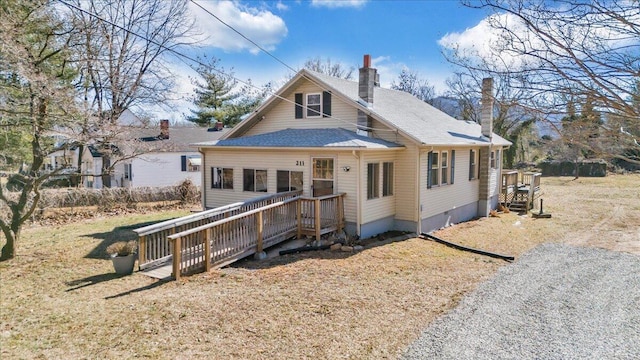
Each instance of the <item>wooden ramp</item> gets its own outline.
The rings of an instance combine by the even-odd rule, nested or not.
[[[327,232],[342,230],[344,223],[343,193],[315,198],[305,198],[300,196],[300,192],[290,192],[259,198],[244,203],[234,204],[135,230],[139,236],[139,273],[158,279],[178,279],[183,275],[191,274],[225,266],[245,257],[261,252],[265,249],[296,236],[313,235],[318,239]]]

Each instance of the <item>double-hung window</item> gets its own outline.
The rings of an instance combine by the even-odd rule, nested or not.
[[[267,192],[267,170],[243,169],[243,191],[262,192]]]
[[[441,162],[440,166],[441,170],[441,184],[444,185],[448,184],[448,177],[449,163],[448,165],[449,160],[448,156],[448,152],[444,151],[441,154]]]
[[[469,153],[469,180],[473,180],[477,178],[477,169],[476,171],[477,165],[477,155],[476,150],[471,149]]]
[[[233,168],[213,167],[211,169],[211,189],[233,189]]]
[[[428,188],[439,185],[439,175],[440,169],[439,152],[429,152],[428,161],[429,169],[428,179]]]
[[[306,95],[307,103],[307,117],[320,117],[322,114],[322,93],[312,93]]]
[[[367,199],[373,199],[379,197],[379,163],[367,163]]]

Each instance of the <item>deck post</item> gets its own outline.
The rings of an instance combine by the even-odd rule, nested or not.
[[[181,271],[180,267],[181,263],[181,237],[179,237],[173,240],[173,247],[174,251],[173,256],[173,275],[175,280],[179,280],[181,275]]]
[[[321,210],[321,206],[320,200],[319,198],[315,198],[315,209],[314,213],[315,221],[315,232],[316,240],[320,241],[321,235],[321,218],[320,214]]]
[[[302,220],[301,216],[302,208],[302,199],[298,198],[296,202],[297,220],[297,239],[300,239],[302,235]]]
[[[263,211],[261,211],[256,214],[257,215],[256,219],[257,223],[257,247],[256,251],[259,255],[263,250]]]
[[[205,242],[204,246],[205,258],[205,269],[208,273],[211,269],[211,235],[212,229],[207,229],[202,231],[204,232],[203,237]]]
[[[139,271],[141,265],[144,261],[146,264],[146,237],[147,236],[143,235],[139,237],[138,250],[138,265]]]
[[[344,225],[344,218],[343,209],[344,211],[343,203],[344,199],[343,198],[344,194],[340,194],[338,198],[337,204],[338,208],[336,212],[338,216],[337,230],[342,232]]]

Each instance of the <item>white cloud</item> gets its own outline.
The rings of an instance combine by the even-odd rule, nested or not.
[[[288,30],[283,19],[267,10],[247,6],[235,1],[206,2],[202,1],[197,3],[226,23],[267,50],[274,50],[277,44],[287,36]],[[189,7],[196,20],[196,24],[202,34],[201,45],[218,47],[227,51],[242,51],[247,50],[253,53],[259,53],[259,49],[199,7],[190,2]]]
[[[286,11],[290,8],[285,4],[281,2],[283,1],[278,1],[276,5],[276,8],[280,11]]]
[[[365,5],[368,0],[312,0],[312,6],[316,7],[339,8],[346,8],[348,7],[359,8]]]

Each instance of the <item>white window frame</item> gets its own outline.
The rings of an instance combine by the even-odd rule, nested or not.
[[[305,94],[306,112],[305,113],[307,118],[317,118],[322,117],[322,93],[307,93],[309,94]],[[313,104],[309,103],[309,98],[312,96],[318,96],[319,102],[317,103],[318,104],[314,103]],[[316,115],[316,110],[312,110],[310,106],[317,106],[318,108],[317,113]]]
[[[449,152],[447,151],[441,151],[440,154],[440,185],[445,185],[449,184],[449,173],[448,175],[449,167]],[[445,159],[446,156],[446,161]]]
[[[268,192],[268,170],[264,169],[243,168],[243,191],[248,192]],[[253,180],[253,190],[247,190],[245,187],[245,172],[248,172],[246,171],[250,171],[252,172]],[[258,172],[263,172],[265,177],[264,182],[264,189],[262,189],[258,190]]]
[[[215,177],[212,176],[211,181],[211,185],[210,185],[212,189],[231,190],[233,190],[234,186],[234,173],[233,175],[234,169],[229,167],[212,166],[211,168],[211,172],[215,171],[212,169],[220,169],[220,174],[218,175],[220,178],[220,186],[215,186],[215,182],[214,181]],[[228,170],[232,171],[231,172],[231,186],[229,187],[225,187],[225,172]]]
[[[429,170],[431,173],[431,186],[439,186],[440,184],[440,152],[438,151],[432,151],[431,154],[432,154],[431,163],[431,167]],[[438,161],[433,161],[435,159]],[[434,176],[435,173],[435,178]]]
[[[367,164],[367,200],[376,199],[380,197],[380,166],[379,162],[372,162]]]
[[[471,149],[472,154],[470,157],[469,169],[469,173],[470,175],[469,180],[477,180],[478,178],[478,173],[477,168],[478,164],[477,161],[478,151],[474,149]]]

